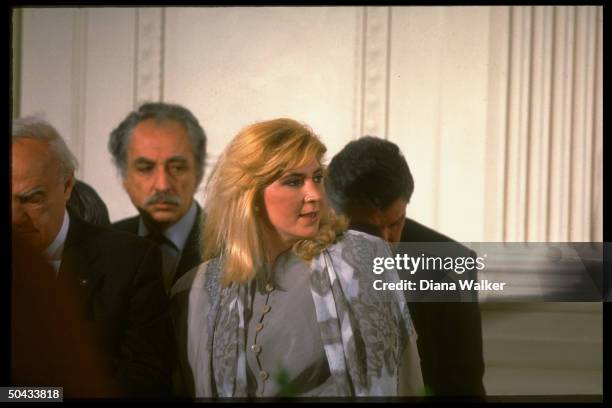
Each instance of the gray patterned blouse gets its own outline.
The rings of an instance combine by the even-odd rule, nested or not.
[[[171,298],[179,349],[183,392],[196,397],[234,397],[286,395],[374,396],[414,395],[422,384],[415,341],[416,336],[402,292],[373,290],[374,279],[397,283],[399,279],[394,269],[386,270],[381,276],[373,273],[374,257],[392,257],[387,244],[376,237],[350,230],[308,264],[289,253],[280,257],[275,269],[275,281],[260,283],[264,293],[257,291],[254,283],[221,288],[218,280],[221,264],[218,259],[208,261],[181,278],[173,288]]]

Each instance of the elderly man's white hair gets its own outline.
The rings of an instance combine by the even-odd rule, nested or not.
[[[69,149],[65,142],[53,126],[46,121],[36,116],[29,116],[13,120],[12,125],[12,144],[21,139],[32,139],[46,142],[59,160],[61,168],[60,176],[62,182],[66,181],[71,174],[78,168],[78,162],[76,158]]]

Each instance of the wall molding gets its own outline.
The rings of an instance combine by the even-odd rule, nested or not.
[[[86,145],[85,141],[86,135],[86,109],[87,97],[86,93],[87,69],[88,27],[88,10],[84,8],[78,8],[73,11],[72,52],[72,73],[71,88],[70,127],[71,137],[69,141],[71,149],[80,164],[78,174],[78,178],[83,179],[86,177],[85,170],[86,166],[82,165],[85,158],[85,153]]]
[[[487,115],[487,134],[491,135],[486,139],[486,154],[487,160],[485,176],[485,206],[484,241],[502,241],[505,234],[505,228],[504,219],[507,206],[505,184],[506,153],[507,101],[509,83],[507,69],[509,65],[510,51],[510,7],[500,7],[490,8],[488,76],[487,94],[488,98]]]
[[[601,94],[601,33],[601,8],[584,6],[514,6],[509,9],[509,29],[506,102],[503,134],[499,136],[498,143],[506,148],[497,151],[497,161],[504,171],[496,174],[502,187],[503,202],[487,214],[499,213],[501,205],[503,217],[501,232],[497,229],[492,238],[507,241],[578,241],[601,240],[601,218],[596,217],[600,208],[602,180],[598,175],[601,158],[600,149],[602,137],[601,124],[602,111]]]
[[[363,14],[363,28],[364,32],[363,49],[363,71],[362,75],[363,81],[361,103],[361,117],[360,136],[367,134],[387,138],[388,124],[389,84],[390,51],[391,7],[366,7]]]
[[[365,48],[365,7],[356,7],[355,28],[354,55],[354,65],[353,102],[353,115],[352,138],[357,139],[362,135],[363,125],[363,106],[364,78],[365,62],[364,58]]]
[[[595,87],[594,101],[595,105],[594,114],[594,131],[595,142],[593,145],[593,160],[591,168],[591,185],[593,201],[590,213],[594,226],[590,233],[590,241],[597,242],[603,242],[603,44],[603,10],[600,6],[597,10],[595,18],[597,23],[596,44]]]
[[[135,107],[147,101],[163,101],[163,56],[164,50],[163,46],[164,30],[164,8],[136,8],[136,43],[135,80],[134,101]]]
[[[13,8],[11,11],[11,30],[12,40],[11,59],[12,67],[11,72],[12,76],[11,81],[11,117],[12,119],[20,117],[20,110],[22,70],[21,59],[22,61],[22,35],[23,17],[22,10],[18,8]]]

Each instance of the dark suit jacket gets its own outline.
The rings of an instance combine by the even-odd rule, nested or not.
[[[171,392],[171,375],[174,345],[173,330],[168,307],[168,301],[161,278],[161,254],[159,248],[144,239],[108,228],[95,226],[72,215],[60,267],[58,281],[79,292],[83,309],[105,352],[110,358],[109,366],[115,379],[129,395],[138,396],[166,395]]]
[[[201,253],[199,240],[200,228],[201,207],[196,203],[197,212],[196,215],[196,220],[190,231],[180,258],[175,275],[173,280],[173,284],[188,271],[199,265],[202,262],[200,254]],[[140,220],[140,216],[135,216],[112,223],[112,227],[118,230],[128,232],[134,234],[138,234],[138,228]]]
[[[64,398],[102,398],[120,394],[110,371],[111,358],[101,350],[99,343],[93,332],[91,322],[86,319],[79,294],[80,288],[59,284],[55,277],[55,270],[36,250],[18,236],[12,235],[11,321],[11,377],[10,384],[17,386],[62,386]]]
[[[485,397],[485,391],[483,383],[484,367],[481,319],[479,305],[475,302],[438,302],[434,303],[408,302],[409,310],[418,335],[417,344],[421,360],[421,367],[425,384],[434,395],[449,396],[468,396]],[[407,217],[401,236],[401,242],[456,242],[451,239]],[[458,249],[469,250],[457,243]]]

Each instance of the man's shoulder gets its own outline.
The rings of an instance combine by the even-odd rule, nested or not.
[[[130,217],[112,223],[112,228],[119,231],[123,231],[135,234],[138,232],[138,228],[140,216],[136,216]]]
[[[100,250],[119,249],[131,248],[131,250],[138,249],[147,250],[154,245],[146,240],[134,234],[122,229],[116,229],[114,225],[110,227],[96,225],[77,218],[70,219],[74,224],[76,234],[75,238],[83,243],[93,243],[98,246]]]
[[[417,248],[418,243],[436,243],[431,245],[418,246],[418,248],[432,250],[436,250],[446,252],[450,255],[458,255],[466,253],[472,254],[472,250],[466,246],[449,237],[410,218],[407,218],[401,235],[401,242],[400,246],[409,243],[413,248]]]

